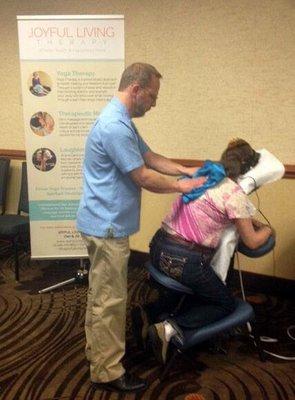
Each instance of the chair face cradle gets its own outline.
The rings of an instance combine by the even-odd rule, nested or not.
[[[8,241],[12,244],[14,252],[15,268],[15,277],[18,282],[19,278],[19,267],[18,252],[18,248],[20,244],[24,244],[24,240],[29,242],[29,215],[22,215],[21,213],[28,213],[29,210],[28,197],[27,174],[26,163],[22,162],[22,167],[21,188],[18,209],[18,214],[8,214],[0,215],[0,240]]]

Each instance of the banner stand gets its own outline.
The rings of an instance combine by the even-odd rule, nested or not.
[[[71,283],[78,283],[80,284],[86,282],[88,278],[88,271],[86,267],[85,266],[84,261],[81,257],[80,260],[80,268],[76,271],[76,275],[75,277],[56,284],[38,291],[39,294],[46,293]]]
[[[39,291],[43,293],[70,283],[83,281],[88,275],[82,259],[88,257],[86,247],[76,227],[76,216],[82,189],[82,168],[85,140],[91,127],[101,111],[117,90],[124,67],[125,50],[124,45],[124,15],[17,15],[24,127],[27,161],[31,251],[31,259],[37,260],[54,259],[80,259],[80,269],[77,265],[76,277]]]

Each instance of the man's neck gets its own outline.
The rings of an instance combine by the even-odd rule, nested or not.
[[[118,91],[116,94],[116,98],[117,96],[123,105],[124,104],[130,117],[131,119],[132,117],[132,106],[130,98],[128,94],[129,93],[123,92]]]

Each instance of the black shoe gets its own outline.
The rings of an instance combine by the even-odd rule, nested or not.
[[[135,338],[138,349],[144,351],[146,350],[146,345],[148,333],[148,330],[150,323],[148,316],[146,312],[142,306],[137,306],[132,309],[131,313],[132,325],[132,329],[134,337]]]
[[[119,392],[135,392],[143,390],[147,388],[147,382],[141,379],[127,373],[125,373],[119,378],[115,380],[103,383],[96,383],[92,382],[93,385],[95,389],[99,389],[112,391]]]

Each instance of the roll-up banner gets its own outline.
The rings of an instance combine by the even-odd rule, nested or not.
[[[18,28],[24,124],[28,175],[31,242],[31,254],[34,259],[67,258],[81,258],[87,255],[86,249],[75,227],[77,210],[82,188],[82,168],[85,140],[91,126],[102,108],[111,98],[118,88],[119,80],[124,67],[124,16],[118,15],[51,16],[17,16]]]

